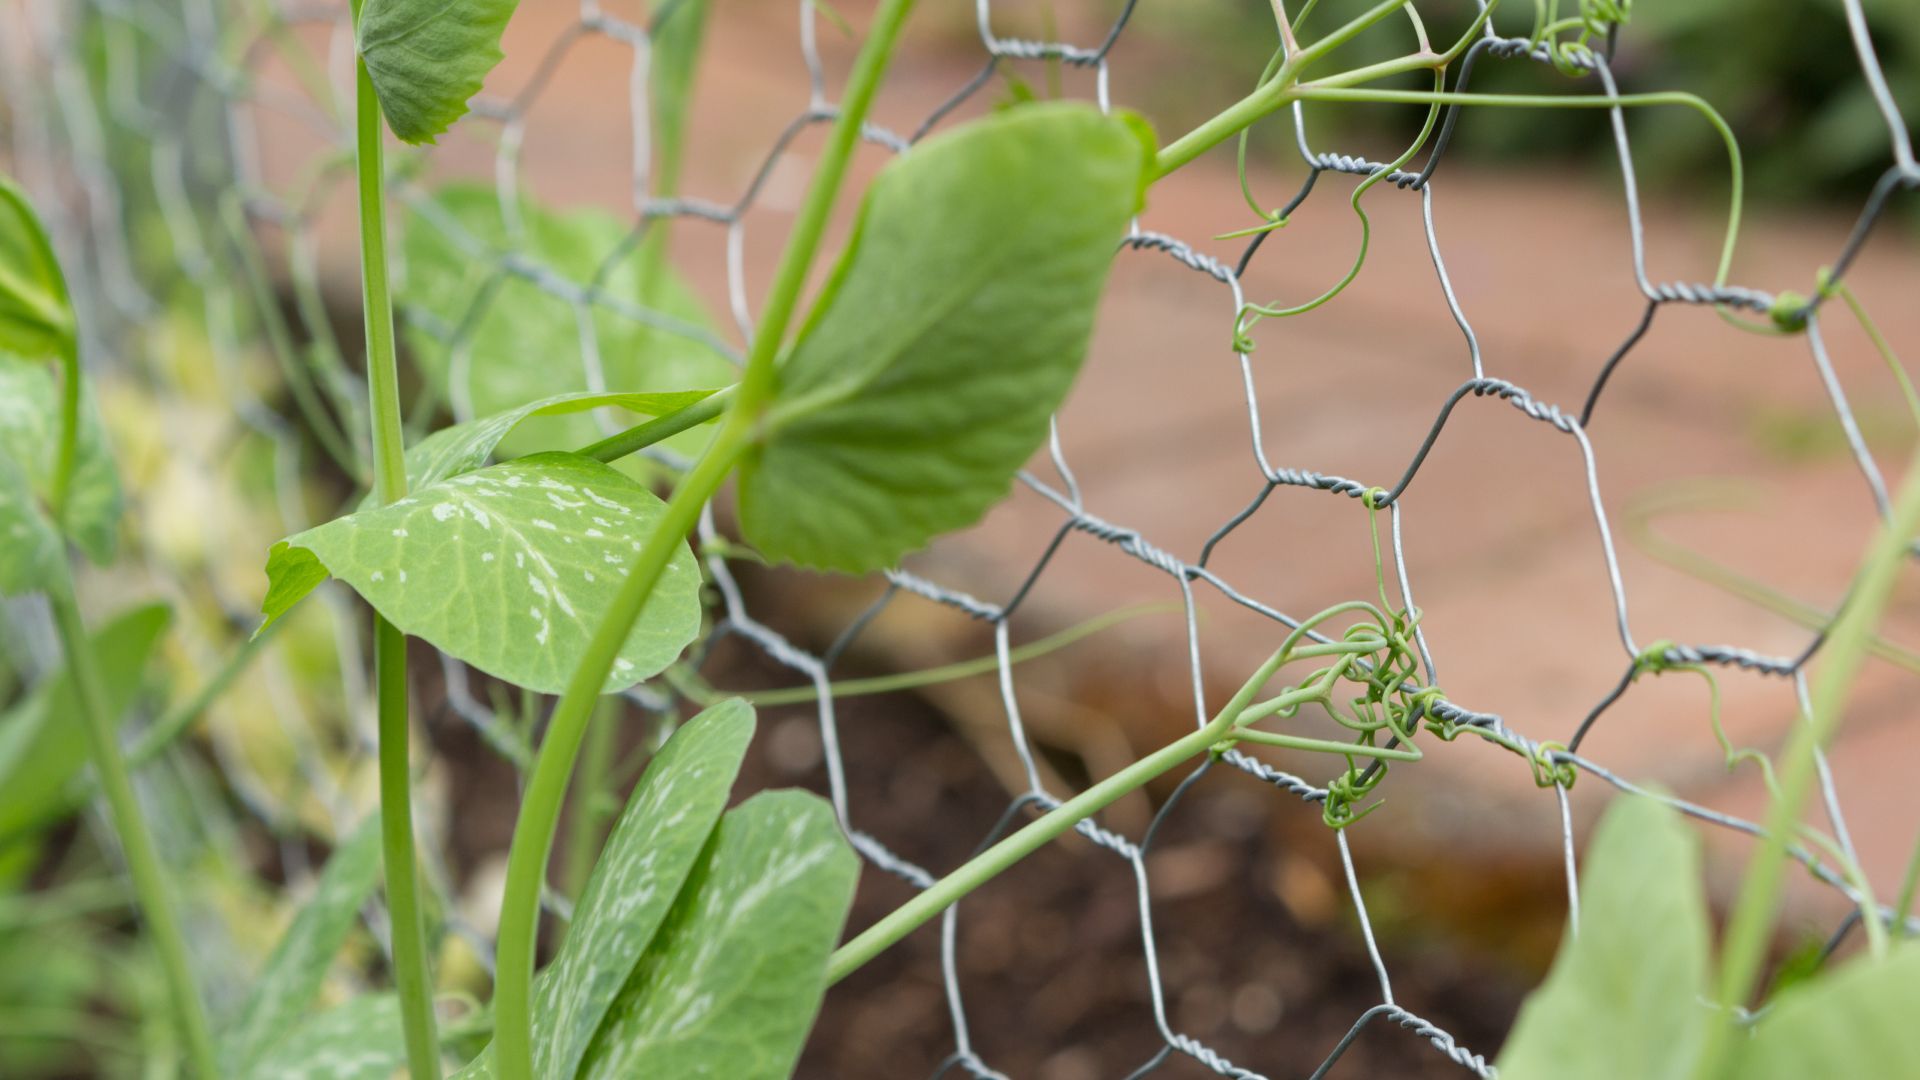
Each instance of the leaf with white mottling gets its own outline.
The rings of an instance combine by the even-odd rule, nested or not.
[[[714,392],[711,388],[651,393],[623,392],[581,392],[553,396],[487,417],[455,425],[436,431],[405,451],[409,489],[422,487],[446,478],[484,466],[500,442],[528,418],[577,413],[611,405],[647,417],[664,416],[694,404]]]
[[[60,377],[52,366],[0,357],[0,457],[9,458],[33,497],[22,503],[17,480],[0,476],[0,550],[10,547],[16,540],[29,545],[27,552],[37,551],[45,542],[42,532],[25,519],[37,514],[49,529],[58,527],[45,508],[53,487],[60,437]],[[118,478],[91,395],[83,385],[74,463],[63,519],[66,533],[96,564],[110,561],[115,550],[122,499]],[[0,589],[13,577],[3,566],[13,560],[0,553]],[[34,556],[14,556],[24,565],[36,565]],[[27,589],[45,582],[45,578],[25,582]]]
[[[790,1075],[825,990],[825,965],[842,929],[858,874],[858,862],[827,803],[807,792],[777,791],[758,794],[724,815],[660,931],[643,956],[592,1043],[578,1076],[586,1079],[652,1077],[776,1080]]]
[[[647,769],[595,865],[558,955],[540,974],[534,989],[534,1074],[541,1076],[573,1076],[602,1020],[660,926],[720,817],[754,731],[754,710],[740,699],[729,699],[704,711],[676,731]],[[459,1075],[473,1077],[491,1075],[492,1047]]]
[[[665,504],[647,488],[601,462],[570,453],[544,453],[453,476],[384,507],[363,509],[276,543],[266,565],[270,583],[263,609],[269,625],[329,574],[347,582],[395,626],[496,677],[544,693],[561,693],[636,552],[664,515]],[[616,692],[666,668],[698,633],[701,622],[699,569],[682,541],[616,657],[603,691]]]
[[[359,912],[378,880],[381,867],[379,817],[373,814],[330,856],[313,897],[305,904],[280,940],[250,991],[239,1017],[223,1037],[221,1049],[228,1073],[241,1072],[249,1062],[256,1060],[309,1009],[338,951],[358,920]]]
[[[264,1056],[243,1074],[249,1080],[391,1080],[406,1067],[404,1036],[398,998],[391,993],[363,995],[312,1017],[279,1040]]]

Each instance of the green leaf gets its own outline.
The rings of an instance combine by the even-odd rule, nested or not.
[[[252,1080],[388,1080],[404,1071],[407,1062],[399,1001],[392,993],[362,995],[310,1018],[284,1036],[243,1075]]]
[[[0,588],[7,593],[37,587],[47,579],[43,576],[16,583],[8,565],[39,566],[44,562],[45,530],[57,528],[45,508],[52,488],[58,453],[60,421],[59,373],[49,365],[19,363],[0,356],[0,458],[10,459],[19,477],[0,477]],[[67,495],[64,521],[66,534],[97,564],[109,562],[115,550],[122,495],[116,471],[89,389],[83,385],[73,473]],[[22,478],[33,497],[23,500],[19,489]],[[16,541],[23,546],[20,554],[12,551]],[[28,520],[34,516],[41,519],[40,527]]]
[[[429,435],[405,452],[409,489],[415,489],[484,466],[502,440],[530,417],[566,415],[612,405],[643,416],[657,417],[678,411],[710,395],[714,390],[702,389],[653,393],[572,393],[553,396],[481,419],[453,425]]]
[[[858,862],[825,801],[805,792],[777,791],[755,795],[723,817],[652,945],[647,949],[595,1037],[579,1074],[583,1078],[670,1077],[725,1077],[729,1080],[774,1080],[790,1076],[825,989],[825,965],[844,923],[858,874]]]
[[[1525,1003],[1497,1065],[1503,1080],[1594,1080],[1690,1078],[1708,1025],[1718,1020],[1704,999],[1708,987],[1709,933],[1698,840],[1675,811],[1652,798],[1617,797],[1599,823],[1582,866],[1579,934],[1565,939],[1547,980]]]
[[[729,699],[702,712],[677,731],[649,766],[606,844],[575,909],[575,915],[557,957],[539,976],[534,989],[535,1075],[573,1077],[592,1038],[694,868],[724,807],[754,731],[754,710],[740,699]],[[491,1075],[491,1047],[460,1075],[470,1077]]]
[[[1103,284],[1130,217],[1140,209],[1153,158],[1152,134],[1137,118],[1104,116],[1083,104],[1048,104],[1007,110],[922,145],[887,166],[868,191],[852,240],[785,364],[765,439],[743,462],[739,493],[742,530],[754,547],[777,559],[856,573],[887,567],[937,534],[971,524],[1007,493],[1014,472],[1037,450],[1083,359]]]
[[[497,262],[509,253],[574,282],[598,281],[602,294],[642,307],[664,321],[651,326],[596,304],[591,322],[604,387],[622,391],[677,391],[730,384],[739,378],[735,366],[713,344],[710,318],[692,290],[664,264],[647,269],[646,245],[632,245],[629,225],[597,209],[552,213],[524,200],[516,208],[522,230],[511,235],[493,188],[452,184],[407,219],[404,240],[407,269],[399,299],[407,313],[406,339],[424,374],[447,399],[469,407],[471,416],[488,416],[548,398],[559,391],[591,389],[576,307],[522,276],[502,274]],[[606,434],[585,414],[531,416],[499,444],[503,456],[582,446]],[[685,454],[698,453],[711,434],[697,429],[674,437],[665,444]],[[467,346],[458,357],[445,341],[465,325]]]
[[[64,669],[41,682],[24,700],[0,717],[0,836],[41,824],[48,806],[63,804],[65,788],[90,759],[90,747],[84,728],[78,719],[80,706],[70,674]],[[93,633],[89,642],[105,689],[109,713],[116,720],[127,712],[142,684],[142,673],[171,616],[165,603],[141,605],[122,613]]]
[[[43,226],[22,191],[9,179],[0,175],[0,350],[37,360],[60,356],[73,349],[75,334],[74,318],[62,273]]]
[[[359,913],[380,877],[381,863],[379,817],[374,813],[333,852],[321,875],[314,896],[304,905],[275,948],[252,987],[237,1019],[221,1040],[225,1073],[240,1074],[306,1016],[338,951],[357,922]]]
[[[359,50],[390,128],[401,141],[414,144],[431,143],[469,110],[467,103],[481,88],[485,77],[504,56],[499,42],[516,6],[516,0],[366,0],[357,27]]]
[[[627,566],[664,513],[664,503],[636,481],[598,461],[568,453],[545,453],[465,473],[428,485],[387,506],[361,510],[280,541],[269,554],[265,628],[329,574],[347,582],[395,626],[488,673],[538,692],[561,693]],[[604,691],[614,692],[655,674],[674,660],[701,628],[700,575],[690,550],[682,542],[615,660]]]
[[[1920,943],[1907,942],[1897,945],[1883,961],[1862,957],[1834,972],[1782,993],[1757,1023],[1750,1038],[1739,1047],[1733,1066],[1723,1074],[1730,1080],[1803,1080],[1810,1077],[1891,1077],[1911,1075],[1920,1053]]]

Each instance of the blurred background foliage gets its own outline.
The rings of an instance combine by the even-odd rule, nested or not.
[[[1839,0],[1638,0],[1627,5],[1626,42],[1613,68],[1623,92],[1681,89],[1701,96],[1726,115],[1748,156],[1750,193],[1776,203],[1857,193],[1887,166],[1885,129],[1861,77]],[[1271,7],[1260,0],[1186,0],[1177,4],[1139,3],[1123,48],[1156,52],[1151,65],[1116,64],[1134,78],[1151,69],[1152,86],[1116,86],[1116,95],[1130,103],[1147,102],[1164,130],[1185,130],[1252,88],[1275,43]],[[1592,167],[1603,179],[1615,168],[1605,113],[1521,109],[1463,117],[1452,154],[1464,161],[1536,169],[1560,162]],[[1724,153],[1696,116],[1679,109],[1638,110],[1629,118],[1639,174],[1644,181],[1684,188],[1691,177],[1708,187],[1724,184]],[[1863,0],[1895,98],[1910,115],[1920,105],[1920,4],[1912,0]],[[1309,114],[1315,147],[1352,150],[1357,138],[1377,157],[1417,131],[1422,110],[1320,106]],[[1478,93],[1599,93],[1594,79],[1571,80],[1546,66],[1482,58],[1469,89]],[[1381,60],[1409,50],[1414,42],[1406,20],[1395,18],[1333,54],[1328,70]],[[1418,5],[1436,49],[1453,40],[1478,9],[1473,0],[1443,0]],[[1045,3],[995,6],[995,33],[1041,38],[1057,21]],[[1325,0],[1296,29],[1306,41],[1367,7],[1357,0]],[[1269,124],[1256,131],[1254,145],[1270,162],[1298,162],[1287,124]],[[1534,4],[1507,0],[1495,14],[1500,34],[1525,37],[1533,27]],[[972,21],[955,17],[954,33],[973,33]],[[1424,89],[1419,77],[1388,84]],[[1578,4],[1563,0],[1561,15],[1572,15]]]

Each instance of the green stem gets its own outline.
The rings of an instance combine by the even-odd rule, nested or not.
[[[210,1080],[218,1076],[214,1046],[205,1012],[190,966],[185,941],[169,895],[166,878],[144,813],[139,805],[117,737],[115,717],[111,715],[70,579],[65,575],[48,589],[48,597],[69,667],[95,763],[146,926],[171,995],[193,1074]]]
[[[375,612],[374,661],[377,707],[378,768],[383,859],[390,919],[395,983],[401,1005],[410,1076],[417,1080],[440,1077],[432,985],[412,821],[405,634]]]
[[[405,635],[376,613],[374,646],[384,874],[391,922],[391,948],[411,1076],[415,1080],[437,1080],[440,1074],[432,990],[412,821]],[[380,105],[364,59],[356,62],[356,160],[368,385],[372,430],[374,495],[377,504],[387,505],[406,494],[403,432],[384,224],[383,123]],[[364,0],[352,0],[353,17],[357,23]]]
[[[1891,586],[1907,555],[1911,537],[1920,526],[1920,454],[1915,457],[1900,488],[1890,518],[1872,539],[1856,574],[1849,597],[1827,637],[1811,696],[1809,722],[1794,726],[1780,777],[1781,796],[1773,801],[1764,836],[1752,859],[1725,934],[1717,1000],[1727,1009],[1748,1001],[1757,981],[1771,935],[1785,868],[1787,839],[1794,834],[1816,777],[1814,749],[1827,745],[1837,729],[1858,672],[1866,658],[1868,643],[1887,605]],[[1712,1077],[1733,1034],[1732,1022],[1713,1024],[1697,1076]]]
[[[1417,749],[1406,749],[1344,742],[1301,736],[1295,736],[1244,728],[1233,736],[1238,741],[1304,751],[1400,761],[1418,761],[1423,759],[1423,753]]]
[[[1333,606],[1301,623],[1206,725],[1079,794],[958,868],[834,952],[828,961],[828,984],[835,983],[981,885],[1087,817],[1188,759],[1227,740],[1238,725],[1315,700],[1324,701],[1334,682],[1352,661],[1350,653],[1307,686],[1290,689],[1256,707],[1252,700],[1281,667],[1299,657],[1294,648],[1311,627],[1339,614],[1371,605],[1349,602]]]
[[[1270,79],[1266,80],[1249,95],[1158,152],[1155,164],[1155,177],[1162,177],[1189,163],[1203,153],[1292,101],[1291,89],[1304,68],[1406,5],[1409,0],[1384,0],[1286,60]]]
[[[1237,102],[1178,139],[1159,150],[1154,163],[1154,179],[1163,178],[1199,157],[1203,153],[1255,123],[1288,103],[1287,93],[1297,69],[1297,61],[1289,59],[1271,79]]]
[[[1108,805],[1212,747],[1226,736],[1236,714],[1224,711],[1205,726],[1143,758],[1082,792],[978,855],[921,892],[835,951],[828,960],[827,983],[835,984],[983,884]]]
[[[661,417],[654,418],[607,437],[581,449],[576,453],[610,463],[717,417],[726,410],[738,386],[728,386],[691,405]]]
[[[775,388],[776,360],[869,109],[913,0],[884,0],[850,75],[841,109],[783,253],[733,401],[718,432],[698,462],[676,488],[587,645],[554,711],[530,776],[511,844],[496,951],[495,1028],[496,1069],[502,1080],[532,1080],[531,990],[536,957],[540,894],[568,781],[588,720],[621,645],[669,561],[750,442]]]
[[[833,985],[989,880],[1102,809],[1172,769],[1223,742],[1251,734],[1234,728],[1248,716],[1252,697],[1282,664],[1295,657],[1291,650],[1294,635],[1206,725],[1130,765],[1064,803],[960,866],[836,950],[828,960],[827,982]],[[1285,708],[1324,698],[1334,679],[1324,677],[1315,684],[1287,691],[1266,704]],[[1354,751],[1354,746],[1341,744],[1341,751]]]

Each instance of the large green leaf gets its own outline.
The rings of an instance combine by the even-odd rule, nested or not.
[[[1920,1070],[1920,943],[1906,942],[1896,947],[1883,961],[1860,957],[1840,970],[1785,991],[1760,1019],[1749,1040],[1740,1045],[1732,1067],[1722,1074],[1729,1080],[1802,1080],[1813,1077],[1904,1078]]]
[[[1525,1003],[1497,1065],[1503,1080],[1656,1080],[1692,1077],[1707,1025],[1718,1021],[1703,999],[1708,986],[1709,932],[1698,839],[1674,810],[1651,798],[1617,797],[1599,823],[1582,866],[1579,933],[1564,940],[1548,979]]]
[[[487,74],[503,57],[500,41],[518,0],[366,0],[357,28],[359,50],[389,125],[396,136],[407,143],[430,143],[468,111],[468,102],[481,88]]]
[[[825,990],[825,963],[840,934],[857,878],[858,862],[825,801],[801,791],[776,791],[757,795],[725,814],[655,940],[642,957],[594,1039],[579,1074],[583,1078],[671,1077],[776,1080],[790,1075]]]
[[[60,376],[51,365],[25,363],[0,355],[0,457],[9,458],[36,498],[23,504],[18,493],[18,480],[0,476],[0,526],[7,530],[0,538],[0,568],[16,558],[24,565],[36,565],[39,555],[3,555],[16,541],[34,553],[44,548],[44,530],[53,527],[44,509],[51,492],[57,463],[60,425]],[[90,392],[83,386],[74,468],[67,494],[64,521],[66,534],[96,562],[104,563],[113,557],[123,499],[116,471]],[[11,575],[0,569],[0,587],[6,587]],[[38,515],[44,523],[37,528],[27,519]],[[27,581],[28,589],[45,581]]]
[[[75,331],[73,315],[63,276],[44,229],[22,191],[6,177],[0,175],[0,349],[38,360],[58,356],[72,347]]]
[[[600,462],[570,453],[545,453],[465,473],[428,485],[387,506],[360,510],[280,541],[269,554],[265,628],[330,574],[348,583],[395,626],[490,674],[540,692],[560,694],[632,558],[663,515],[664,503],[639,483]],[[682,542],[624,643],[604,688],[614,693],[656,673],[676,658],[701,627],[700,574],[690,550]]]
[[[407,219],[404,240],[407,270],[399,300],[408,313],[407,340],[424,373],[449,399],[469,405],[475,417],[504,412],[566,390],[591,390],[576,307],[521,275],[502,276],[496,261],[510,253],[573,282],[597,281],[602,294],[643,307],[672,325],[649,325],[596,305],[591,321],[604,388],[623,391],[674,391],[725,385],[738,379],[734,364],[695,334],[706,334],[711,321],[695,294],[663,262],[648,270],[643,246],[631,245],[629,225],[595,208],[553,213],[523,200],[516,209],[522,230],[510,235],[493,188],[452,184]],[[506,456],[583,445],[604,435],[587,414],[533,416],[501,441]],[[666,444],[689,455],[703,446],[711,434],[697,430],[678,434]],[[457,358],[442,337],[463,324],[468,329],[465,354]],[[479,255],[455,240],[455,232],[466,232],[483,250]]]
[[[732,699],[710,707],[678,730],[649,766],[605,846],[579,901],[565,940],[553,962],[541,972],[534,990],[535,1072],[538,1076],[572,1077],[615,998],[659,928],[719,820],[754,731],[754,711],[744,701]],[[491,1047],[460,1075],[474,1077],[491,1075]]]
[[[399,1003],[395,994],[365,994],[306,1019],[274,1044],[265,1054],[242,1074],[250,1080],[390,1080],[403,1072],[407,1062]]]
[[[90,743],[79,719],[80,707],[70,674],[65,668],[36,686],[31,694],[0,718],[0,835],[9,835],[40,823],[51,805],[63,804],[65,788],[90,758]],[[117,720],[131,705],[141,685],[141,675],[171,616],[167,605],[157,603],[136,607],[115,617],[92,634],[90,644],[106,695],[109,714]]]
[[[856,573],[886,567],[939,533],[970,524],[1007,493],[1013,474],[1039,446],[1083,359],[1104,280],[1130,217],[1140,209],[1153,157],[1152,133],[1136,117],[1107,117],[1081,104],[1017,107],[930,141],[887,166],[867,193],[853,238],[783,368],[766,438],[743,461],[739,498],[742,530],[754,547],[771,557]]]
[[[227,1074],[241,1074],[307,1015],[328,971],[380,876],[381,864],[379,817],[374,813],[331,854],[312,898],[304,905],[275,948],[249,992],[241,1012],[221,1041],[222,1060]]]
[[[640,415],[655,417],[678,411],[710,395],[714,391],[705,389],[654,393],[572,393],[553,396],[488,417],[453,425],[431,434],[405,452],[409,489],[417,488],[484,466],[500,442],[522,423],[532,417],[566,415],[603,407],[618,407]]]

